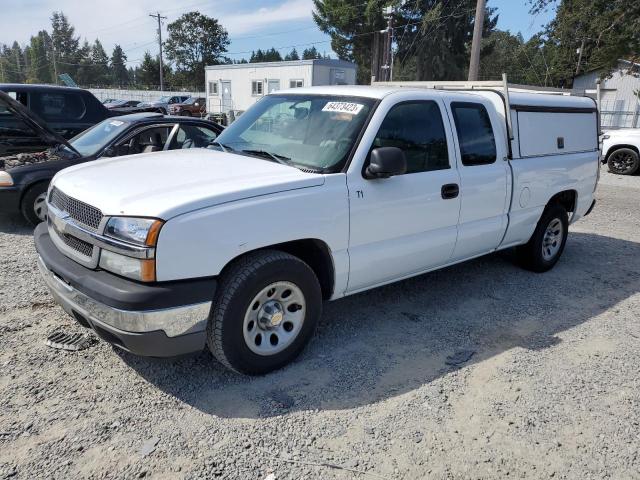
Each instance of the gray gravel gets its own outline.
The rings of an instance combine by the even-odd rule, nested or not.
[[[207,353],[175,360],[144,359],[122,353],[101,342],[82,352],[61,352],[44,346],[46,335],[60,326],[81,331],[55,304],[39,281],[30,231],[18,218],[0,218],[0,478],[223,478],[227,479],[466,478],[640,478],[640,190],[640,177],[619,178],[605,173],[597,194],[599,203],[591,216],[572,227],[564,257],[553,271],[539,276],[514,267],[508,253],[497,254],[326,305],[319,331],[303,355],[292,366],[262,378],[241,377],[225,370]]]

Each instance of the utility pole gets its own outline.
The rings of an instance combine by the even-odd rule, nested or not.
[[[579,73],[584,48],[585,44],[585,39],[583,36],[581,43],[581,45],[578,51],[578,59],[575,74],[576,77]]]
[[[54,72],[54,81],[57,86],[58,83],[58,78],[57,67],[56,58],[55,45],[53,39],[51,39],[52,56],[52,60]]]
[[[388,21],[386,30],[380,31],[384,34],[381,67],[381,80],[386,81],[391,81],[393,76],[393,7],[389,6],[382,10]]]
[[[152,17],[157,18],[158,26],[159,51],[159,69],[160,87],[161,92],[164,90],[163,69],[162,43],[162,25],[161,21],[168,17],[161,16],[159,12],[155,14],[151,14],[148,16]]]
[[[477,0],[474,24],[474,28],[470,62],[468,78],[469,81],[476,81],[478,78],[480,55],[480,50],[484,19],[485,15],[485,0]]]

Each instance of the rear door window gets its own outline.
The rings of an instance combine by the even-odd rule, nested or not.
[[[86,107],[82,96],[69,92],[37,92],[31,94],[31,103],[30,108],[45,121],[72,121],[79,120],[85,115]]]
[[[461,155],[462,164],[465,166],[470,166],[491,164],[495,162],[497,156],[495,139],[489,115],[484,105],[478,103],[468,102],[452,102],[451,107],[457,132]]]

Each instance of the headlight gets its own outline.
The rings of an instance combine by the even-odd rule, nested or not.
[[[99,266],[104,269],[119,275],[136,280],[147,282],[152,282],[156,280],[155,263],[155,259],[139,259],[126,256],[103,249],[100,256]]]
[[[11,176],[8,172],[4,171],[0,171],[0,186],[12,186],[13,184],[13,180]]]
[[[143,246],[154,246],[156,245],[160,229],[164,223],[160,220],[146,218],[124,217],[112,217],[107,223],[105,230],[105,235],[118,240]]]

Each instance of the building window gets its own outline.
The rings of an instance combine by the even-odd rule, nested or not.
[[[304,81],[300,79],[294,79],[289,81],[289,88],[300,88],[304,86]]]
[[[212,96],[218,95],[218,82],[209,82],[209,95]]]
[[[256,96],[259,95],[263,95],[263,81],[259,80],[255,81],[252,81],[252,95]]]

